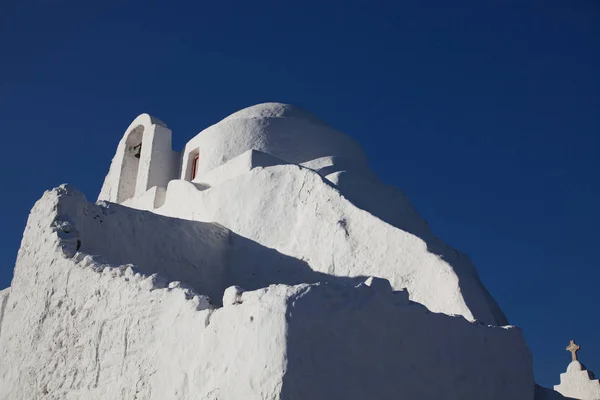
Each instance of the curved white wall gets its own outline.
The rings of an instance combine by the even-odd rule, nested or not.
[[[306,262],[314,271],[337,277],[375,276],[389,280],[394,290],[408,289],[411,299],[428,307],[431,311],[463,316],[470,321],[478,320],[491,325],[507,325],[508,321],[499,307],[480,281],[474,268],[467,257],[459,257],[455,250],[437,240],[427,240],[422,222],[407,200],[397,212],[404,217],[394,220],[402,223],[403,229],[390,225],[366,210],[360,209],[314,171],[294,165],[278,165],[269,167],[259,167],[221,182],[206,190],[199,190],[190,182],[175,180],[169,184],[164,205],[152,212],[176,218],[217,223],[244,237],[287,256]],[[250,287],[247,282],[230,282],[253,290],[262,286]],[[386,192],[375,189],[377,194]]]
[[[181,179],[185,179],[190,176],[189,156],[199,149],[198,175],[213,169],[252,149],[266,153],[288,162],[297,164],[323,157],[336,157],[344,160],[358,169],[368,169],[367,158],[357,142],[350,137],[330,127],[307,112],[291,105],[276,103],[264,103],[244,109],[233,114],[216,124],[204,130],[187,143],[183,154]]]

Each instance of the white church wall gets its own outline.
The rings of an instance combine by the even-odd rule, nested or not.
[[[203,183],[209,185],[215,185],[232,178],[247,172],[257,167],[266,167],[276,165],[288,164],[288,163],[270,155],[256,150],[248,150],[224,164],[209,171],[197,175],[194,181],[196,183]]]
[[[171,151],[171,132],[163,122],[146,114],[141,114],[131,123],[118,145],[109,170],[103,185],[98,199],[121,203],[135,196],[141,195],[154,186],[166,188],[169,181],[177,177],[179,168],[178,161],[178,153]],[[136,147],[141,144],[141,148]]]
[[[178,219],[167,219],[152,213],[138,211],[111,203],[107,207],[89,203],[74,188],[70,188],[68,196],[71,201],[62,200],[63,207],[71,217],[71,231],[76,232],[81,251],[90,254],[100,254],[106,262],[113,264],[122,264],[133,263],[142,267],[146,274],[159,273],[170,280],[180,280],[206,295],[219,301],[225,286],[227,253],[230,248],[229,229],[210,223],[200,223]]]
[[[462,318],[432,313],[421,305],[409,302],[404,292],[394,292],[384,285],[360,286],[356,288],[319,284],[296,286],[285,290],[283,297],[287,297],[287,366],[280,398],[319,399],[496,399],[501,400],[532,399],[534,388],[531,356],[519,329],[512,327],[501,328],[469,323]],[[242,295],[242,307],[246,303]]]
[[[573,361],[568,365],[566,373],[560,373],[560,384],[554,386],[554,390],[560,393],[564,396],[570,399],[589,400],[600,400],[600,380],[596,379],[593,373],[585,368],[579,361]]]
[[[124,204],[89,204],[78,190],[65,185],[48,192],[34,205],[24,234],[11,287],[0,292],[0,399],[88,399],[123,398],[164,399],[364,399],[369,398],[534,399],[531,356],[519,329],[507,325],[506,317],[481,283],[469,258],[437,239],[401,191],[381,184],[368,167],[366,157],[356,142],[304,111],[285,104],[267,103],[241,110],[195,136],[180,154],[171,150],[171,131],[161,122],[143,113],[131,123],[119,145],[98,199]],[[197,176],[191,181],[191,157],[199,152]],[[219,308],[224,290],[233,284],[250,289],[230,288],[224,297],[224,307]],[[131,148],[142,142],[139,160]]]
[[[10,287],[0,290],[0,338],[2,334],[2,325],[4,317],[5,311],[9,296],[10,292]]]
[[[470,320],[477,319],[489,324],[500,325],[507,324],[506,318],[479,280],[467,259],[456,259],[455,268],[437,254],[429,251],[427,243],[418,237],[386,223],[367,212],[356,207],[315,172],[295,165],[282,165],[256,169],[199,192],[190,182],[172,181],[168,187],[165,205],[154,211],[164,215],[201,221],[214,221],[227,227],[236,233],[282,253],[305,261],[316,271],[337,276],[377,276],[389,279],[395,289],[408,288],[412,300],[422,303],[433,311],[461,315]]]
[[[146,210],[150,211],[162,206],[164,204],[166,196],[166,188],[154,186],[142,194],[128,199],[121,203],[121,205],[141,210]]]
[[[158,125],[153,125],[144,131],[144,139],[140,161],[141,167],[137,177],[135,196],[141,195],[151,188],[155,186],[166,188],[170,180],[175,179],[178,175],[179,170],[178,161],[178,154],[171,150],[171,131],[165,127]]]
[[[189,142],[180,156],[180,177],[191,180],[192,156],[199,154],[197,173],[193,183],[171,179],[166,190],[149,190],[143,179],[137,182],[143,188],[137,197],[128,201],[127,205],[175,217],[203,221],[216,221],[253,240],[299,259],[307,259],[317,271],[346,276],[363,274],[389,277],[396,288],[410,287],[413,298],[425,304],[433,310],[460,314],[469,319],[478,318],[492,324],[506,324],[507,320],[498,306],[480,282],[476,271],[468,257],[451,248],[434,236],[401,191],[381,184],[369,168],[363,152],[354,140],[328,127],[324,123],[303,110],[284,104],[266,103],[241,110],[205,130]],[[416,239],[415,248],[424,248],[423,253],[437,262],[427,262],[430,267],[416,267],[424,260],[400,253],[395,261],[402,267],[395,267],[385,260],[386,246],[377,250],[384,255],[371,255],[372,242],[379,241],[394,249],[399,246],[388,239],[379,239],[379,232],[362,238],[360,262],[355,260],[354,234],[359,228],[349,229],[348,219],[342,210],[337,220],[324,222],[318,214],[314,216],[314,226],[334,225],[309,234],[314,227],[297,234],[311,236],[305,241],[310,244],[316,237],[323,236],[313,247],[285,238],[303,226],[305,208],[314,203],[315,212],[322,206],[314,193],[330,190],[320,188],[328,186],[323,180],[310,179],[318,188],[298,204],[304,180],[300,167],[288,167],[280,177],[281,169],[273,170],[268,166],[284,162],[302,163],[322,175],[338,189],[337,196],[350,200],[351,209],[358,207],[375,221],[382,220],[381,228],[372,228],[378,232],[387,229],[388,223]],[[433,284],[429,280],[443,286],[446,297],[432,294],[429,289]],[[261,178],[251,172],[258,166],[266,166],[269,171]],[[227,185],[219,186],[226,181],[238,181],[247,191]],[[255,179],[265,179],[274,187],[264,194],[265,183],[260,181],[247,185]],[[372,267],[372,259],[383,257],[382,266]],[[153,156],[151,164],[144,164],[148,173],[155,165]],[[162,176],[161,184],[172,175],[172,171]],[[358,221],[350,225],[361,226],[363,217],[356,217]],[[339,238],[329,232],[341,232],[344,236]],[[271,221],[268,227],[260,226],[264,220]],[[269,204],[274,211],[267,211],[264,204]],[[267,216],[255,215],[255,211],[264,212]],[[274,200],[275,193],[279,193],[278,199]],[[112,180],[110,172],[107,181]]]
[[[30,215],[17,261],[10,293],[16,293],[7,304],[0,344],[0,399],[79,399],[162,398],[151,394],[156,390],[150,382],[157,371],[158,354],[165,351],[162,347],[177,342],[170,337],[182,334],[192,336],[206,325],[210,306],[205,298],[175,285],[171,288],[165,287],[167,281],[155,275],[144,275],[132,267],[107,265],[99,258],[76,252],[78,232],[70,226],[69,220],[79,220],[83,211],[70,208],[79,204],[78,196],[69,199],[55,190],[46,194],[34,207]],[[173,321],[180,315],[192,315],[179,330],[173,330]]]
[[[127,134],[121,165],[121,170],[119,176],[117,196],[117,202],[122,202],[134,196],[139,193],[138,188],[139,184],[138,180],[138,176],[147,177],[147,169],[149,161],[149,155],[145,148],[148,144],[149,138],[149,134],[142,125],[139,125]]]
[[[354,175],[365,177],[365,178],[376,179],[375,175],[370,168],[365,168],[365,165],[361,163],[357,163],[351,160],[335,156],[330,156],[326,157],[323,157],[298,164],[302,166],[313,170],[323,177],[339,172],[344,171],[352,173]]]
[[[149,276],[148,258],[135,266],[107,264],[103,259],[136,257],[135,253],[113,243],[101,244],[117,228],[132,248],[138,239],[146,243],[143,249],[150,252],[160,238],[166,247],[181,248],[181,235],[172,235],[179,223],[191,238],[209,243],[205,253],[221,242],[214,226],[195,231],[204,224],[175,220],[114,205],[97,206],[86,203],[81,194],[71,187],[62,187],[46,193],[34,206],[26,228],[1,326],[0,349],[0,399],[110,399],[114,398],[167,399],[271,399],[307,398],[314,399],[417,398],[525,400],[534,398],[530,355],[518,328],[487,327],[456,317],[432,313],[419,304],[409,302],[405,292],[393,292],[385,281],[375,280],[356,288],[331,284],[276,285],[239,294],[238,300],[215,310],[202,295],[166,278],[161,271]],[[162,235],[156,224],[168,223],[170,235]],[[138,231],[144,238],[133,239],[127,231]],[[182,263],[172,263],[169,268],[186,268]],[[102,251],[97,257],[87,252]]]
[[[363,151],[355,140],[337,131],[303,110],[284,104],[266,103],[244,109],[233,114],[216,124],[204,130],[185,145],[183,165],[187,165],[188,156],[198,148],[200,153],[198,168],[198,173],[202,174],[215,168],[251,149],[263,152],[290,163],[300,163],[326,156],[337,156],[351,160],[367,168],[368,164]],[[181,179],[187,179],[184,174]]]
[[[381,183],[375,176],[350,172],[344,170],[325,175],[326,179],[334,184],[339,191],[354,204],[360,208],[369,212],[388,223],[429,241],[436,240],[426,221],[421,217],[401,190]]]

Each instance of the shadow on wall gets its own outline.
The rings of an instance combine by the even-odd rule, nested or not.
[[[479,300],[471,295],[482,289],[489,304],[494,311],[494,315],[499,316],[496,325],[509,325],[508,320],[494,299],[481,282],[478,274],[469,257],[448,245],[434,235],[427,223],[417,212],[404,193],[398,188],[382,184],[376,178],[349,173],[342,171],[336,173],[329,177],[343,196],[357,207],[370,213],[376,217],[389,224],[418,237],[426,243],[429,252],[438,256],[453,267],[459,276],[468,276],[472,279],[460,279],[459,283],[465,302],[471,309],[475,309]]]
[[[374,290],[365,287],[351,288],[336,288],[331,285],[320,285],[299,296],[288,299],[286,316],[287,322],[287,365],[281,393],[281,399],[309,399],[313,400],[340,399],[355,400],[372,399],[500,399],[533,400],[533,379],[530,354],[518,329],[491,328],[483,325],[470,323],[463,318],[430,312],[421,304],[404,301],[400,292]],[[356,290],[362,290],[362,294],[357,297]]]
[[[88,203],[82,195],[77,210],[66,212],[68,216],[77,215],[74,223],[81,252],[99,256],[108,263],[119,265],[133,264],[144,274],[158,273],[169,281],[180,281],[200,294],[207,295],[215,305],[221,305],[224,289],[235,284],[247,290],[254,290],[278,283],[292,285],[302,283],[331,282],[356,285],[366,279],[365,277],[338,277],[314,271],[306,262],[283,254],[237,234],[218,224],[172,218],[111,203],[100,205]]]
[[[249,291],[267,287],[272,284],[281,284],[294,285],[304,283],[311,283],[324,282],[355,286],[366,280],[366,276],[346,277],[335,276],[312,270],[307,262],[281,253],[276,250],[264,246],[252,240],[234,233],[230,232],[232,250],[228,253],[227,268],[224,289],[235,284]]]
[[[534,400],[578,400],[576,399],[562,396],[560,393],[548,388],[546,388],[536,384],[535,387],[535,393]]]

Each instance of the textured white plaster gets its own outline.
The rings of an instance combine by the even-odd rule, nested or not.
[[[175,178],[179,172],[178,164],[179,160],[179,155],[171,150],[171,131],[165,127],[158,125],[153,125],[144,131],[144,139],[142,145],[142,151],[140,161],[140,167],[136,183],[136,195],[141,195],[151,188],[156,186],[165,188],[170,180]]]
[[[290,163],[300,163],[328,156],[336,156],[351,160],[356,164],[368,169],[366,157],[357,142],[350,137],[330,127],[309,113],[291,105],[275,103],[265,103],[246,108],[233,114],[214,125],[204,130],[186,144],[184,152],[182,165],[188,165],[188,158],[196,149],[200,150],[199,155],[198,174],[202,174],[225,163],[243,153],[252,149],[263,152]],[[187,179],[185,174],[181,174],[182,179]]]
[[[600,400],[600,382],[591,371],[586,370],[579,361],[572,361],[567,368],[567,372],[560,374],[560,384],[554,386],[554,390],[569,398],[585,400]]]
[[[324,177],[337,172],[345,171],[349,171],[356,175],[376,179],[375,174],[370,169],[364,168],[364,164],[355,162],[351,160],[333,156],[323,157],[298,164],[304,167],[311,169],[318,173]]]
[[[577,372],[582,371],[585,369],[579,361],[572,361],[567,367],[567,373]]]
[[[5,309],[7,304],[10,292],[10,287],[2,290],[0,290],[0,336],[1,338],[2,330],[2,324],[4,316]]]
[[[165,193],[160,186],[156,195],[146,192],[124,202],[128,206],[186,219],[218,223],[261,244],[307,262],[315,271],[338,276],[381,276],[389,279],[395,289],[408,288],[412,298],[435,311],[462,315],[471,320],[478,319],[490,324],[503,325],[508,323],[501,310],[480,282],[475,269],[467,256],[450,247],[437,238],[400,190],[382,184],[370,170],[363,152],[354,140],[336,131],[305,111],[292,106],[275,103],[265,103],[242,110],[205,130],[188,142],[182,156],[181,176],[191,179],[191,156],[199,153],[200,160],[193,186],[182,180],[170,180]],[[288,163],[303,163],[304,169]],[[144,171],[153,169],[144,164]]]
[[[287,164],[286,162],[264,153],[254,150],[249,150],[234,158],[228,162],[207,172],[197,175],[193,182],[211,186],[235,177],[247,172],[257,167],[264,167],[276,165]]]
[[[159,207],[163,205],[166,198],[166,188],[154,186],[142,194],[128,199],[120,203],[125,206],[131,207],[143,210],[152,210]]]
[[[121,203],[135,196],[143,195],[147,190],[154,186],[166,188],[169,181],[176,178],[179,173],[179,154],[171,150],[171,132],[164,123],[146,114],[141,114],[130,125],[119,143],[103,185],[98,199]],[[136,159],[134,146],[141,144],[140,157]]]
[[[154,212],[186,219],[216,222],[247,238],[285,254],[305,261],[313,270],[336,276],[376,276],[389,279],[395,289],[408,288],[412,299],[425,305],[433,311],[462,315],[471,320],[478,319],[490,324],[505,325],[507,319],[481,284],[473,267],[468,258],[429,236],[423,238],[393,226],[354,205],[334,187],[313,171],[293,165],[280,165],[264,168],[257,168],[201,192],[187,181],[171,181],[168,187],[165,205]],[[414,230],[418,232],[425,223],[407,206],[404,225],[414,222]]]
[[[168,218],[115,205],[89,205],[75,189],[65,186],[46,193],[34,206],[25,231],[10,292],[3,314],[0,346],[0,399],[317,399],[391,399],[395,398],[494,399],[533,399],[533,383],[530,355],[519,329],[512,327],[488,327],[455,317],[429,312],[425,307],[409,301],[407,292],[393,292],[385,280],[371,278],[356,287],[335,283],[291,286],[279,284],[251,292],[235,287],[223,290],[227,306],[215,310],[206,298],[195,289],[208,283],[202,280],[183,283],[164,277],[187,275],[186,265],[167,246],[177,247],[187,257],[200,250],[213,266],[220,264],[223,229],[210,224]],[[260,262],[274,266],[286,257],[268,255],[274,250],[265,249]],[[152,256],[166,255],[160,263],[126,249],[131,247],[150,252]],[[236,253],[236,248],[246,251],[258,245],[239,240],[226,253]],[[135,264],[106,264],[106,259],[138,259]],[[240,269],[253,266],[242,263],[249,253],[232,256]],[[117,231],[123,232],[118,247],[115,239],[105,243]],[[185,236],[203,250],[186,247]],[[247,278],[234,270],[243,285]],[[101,250],[102,257],[85,254]],[[157,250],[158,241],[165,241],[165,247]]]
[[[305,111],[285,104],[267,103],[243,109],[198,134],[180,154],[171,150],[171,133],[163,123],[143,113],[133,121],[120,142],[98,199],[122,203],[89,204],[78,190],[65,185],[44,194],[30,214],[19,252],[11,289],[0,291],[0,399],[288,399],[534,399],[534,387],[530,354],[519,329],[508,325],[503,313],[481,283],[469,258],[437,239],[400,190],[380,183],[357,143]],[[191,183],[191,155],[198,152],[200,160],[197,176]],[[536,387],[535,399],[550,399],[556,392]],[[142,140],[141,158],[133,160],[129,147]]]
[[[222,302],[223,306],[228,306],[237,304],[241,303],[241,297],[244,291],[243,289],[238,286],[232,286],[228,288],[227,288],[224,293]]]

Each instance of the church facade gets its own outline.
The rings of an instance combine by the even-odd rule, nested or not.
[[[171,132],[163,122],[143,113],[131,123],[120,142],[98,199],[167,216],[203,222],[216,222],[241,235],[284,254],[306,261],[311,269],[334,276],[352,277],[376,276],[388,279],[395,290],[408,289],[411,298],[435,311],[496,325],[507,325],[508,321],[499,307],[480,281],[474,266],[466,255],[450,247],[434,235],[425,220],[421,218],[402,191],[382,183],[370,168],[367,158],[357,141],[331,127],[315,116],[297,107],[278,103],[264,103],[241,110],[202,131],[188,142],[180,153],[171,147]]]
[[[248,171],[242,164],[231,161],[251,150],[267,154],[277,159],[270,162],[297,164],[306,166],[327,175],[340,170],[357,170],[363,173],[370,173],[366,156],[357,142],[350,137],[328,126],[322,121],[301,109],[289,105],[276,103],[265,103],[245,109],[231,115],[220,122],[204,130],[187,142],[183,150],[179,152],[172,150],[172,132],[164,122],[147,114],[140,115],[130,124],[118,146],[100,194],[99,199],[117,203],[157,208],[163,205],[169,181],[182,180],[202,185]]]

